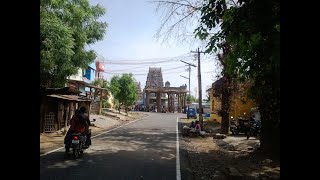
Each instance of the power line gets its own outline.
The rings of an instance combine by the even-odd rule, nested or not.
[[[128,71],[133,70],[142,71],[137,69],[145,68],[144,69],[146,68],[146,65],[142,65],[138,64],[139,65],[132,65],[130,66],[134,66],[136,67],[132,67],[127,69],[118,69],[117,67],[117,70],[111,71],[108,72],[121,71]],[[166,67],[172,67],[173,65],[168,64],[166,65],[161,65],[161,68]],[[123,63],[122,65],[118,65],[121,67],[123,67]],[[126,65],[125,67],[127,67]]]
[[[127,73],[123,72],[114,73],[112,72],[104,72],[102,73],[109,74],[118,75],[125,74],[129,74],[130,72]],[[145,73],[130,73],[133,75],[146,75],[149,73],[147,72]],[[179,71],[181,72],[176,72],[162,73],[163,74],[175,74],[183,72],[186,72],[184,71]]]
[[[138,69],[140,68],[132,68],[128,69],[122,69],[110,71],[104,71],[108,73],[126,72],[130,71],[131,73],[135,72],[139,72],[143,71]],[[183,66],[177,66],[179,67],[164,68],[162,68],[162,71],[170,71],[178,69],[181,69],[185,67]],[[144,68],[146,67],[144,66],[143,66]]]
[[[174,57],[169,58],[165,58],[149,59],[144,59],[126,60],[107,60],[103,62],[106,64],[112,64],[117,65],[115,64],[122,65],[129,65],[146,64],[156,64],[169,62],[181,60],[176,58],[181,58],[189,54],[191,53],[189,53],[187,54],[186,54]],[[175,60],[176,59],[178,60]]]
[[[205,73],[212,73],[216,71],[208,71],[206,72],[202,72]]]

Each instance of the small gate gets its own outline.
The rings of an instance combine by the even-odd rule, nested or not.
[[[54,132],[55,130],[54,119],[55,121],[55,114],[52,112],[47,112],[46,114],[45,112],[44,125],[44,132]]]

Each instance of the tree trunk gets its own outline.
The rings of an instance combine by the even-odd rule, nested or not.
[[[264,98],[259,107],[259,110],[261,114],[261,121],[262,125],[260,141],[260,147],[263,152],[271,156],[271,158],[279,159],[280,157],[280,103],[273,103],[276,105],[270,106],[271,102],[275,102],[278,100],[275,98],[268,97],[270,98]]]
[[[228,134],[229,132],[229,119],[230,101],[231,96],[230,81],[231,81],[229,77],[225,76],[222,81],[222,93],[221,110],[221,133],[224,134]]]
[[[125,108],[126,116],[128,116],[128,107],[126,106]]]
[[[224,134],[228,134],[229,132],[229,117],[230,103],[232,91],[233,89],[231,88],[232,76],[226,72],[227,65],[226,62],[226,58],[230,51],[229,43],[225,42],[222,48],[223,52],[223,54],[218,54],[218,58],[223,67],[223,72],[222,70],[223,78],[222,76],[221,96],[222,97],[221,104],[221,113],[220,111],[221,117],[221,133]],[[226,6],[225,2],[223,5]]]
[[[272,158],[279,159],[280,157],[280,127],[276,127],[270,120],[264,119],[262,122],[262,129],[260,141],[261,144],[260,145],[261,150]]]

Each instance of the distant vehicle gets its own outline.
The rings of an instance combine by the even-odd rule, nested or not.
[[[210,115],[210,103],[205,103],[202,105],[204,114],[209,113]]]
[[[209,103],[203,102],[205,103],[202,103],[203,114],[210,114],[210,103]],[[199,112],[199,107],[198,103],[192,103],[190,106],[190,107],[195,108],[196,108],[197,112]]]
[[[196,108],[192,107],[189,107],[187,111],[187,118],[190,119],[188,118],[192,117],[196,119],[197,117],[197,113]]]
[[[145,111],[146,109],[147,108],[143,105],[140,105],[139,110],[140,111]]]

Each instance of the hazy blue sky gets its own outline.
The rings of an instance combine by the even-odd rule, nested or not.
[[[127,73],[131,72],[134,76],[136,80],[141,82],[141,88],[144,88],[149,67],[161,67],[164,81],[169,81],[172,86],[179,86],[183,84],[188,84],[188,80],[179,76],[182,75],[188,77],[188,73],[184,63],[180,62],[181,60],[198,65],[196,59],[192,54],[188,57],[181,59],[175,59],[169,62],[151,65],[142,64],[138,64],[139,62],[154,59],[155,62],[166,58],[175,57],[189,53],[196,50],[197,44],[183,44],[176,42],[161,44],[161,41],[157,41],[154,36],[161,23],[160,14],[155,14],[155,5],[145,0],[90,0],[91,4],[99,4],[106,8],[106,13],[100,20],[108,23],[106,34],[103,40],[88,47],[94,50],[102,57],[106,60],[104,77],[108,80],[116,73]],[[201,59],[201,63],[203,98],[205,98],[205,91],[211,84],[217,71],[215,66],[216,62],[212,57],[202,55]],[[195,89],[198,85],[197,76],[197,68],[192,68],[191,75],[191,93],[195,96]],[[109,64],[116,62],[125,62],[137,62],[137,65],[131,64],[122,65],[116,64]]]

